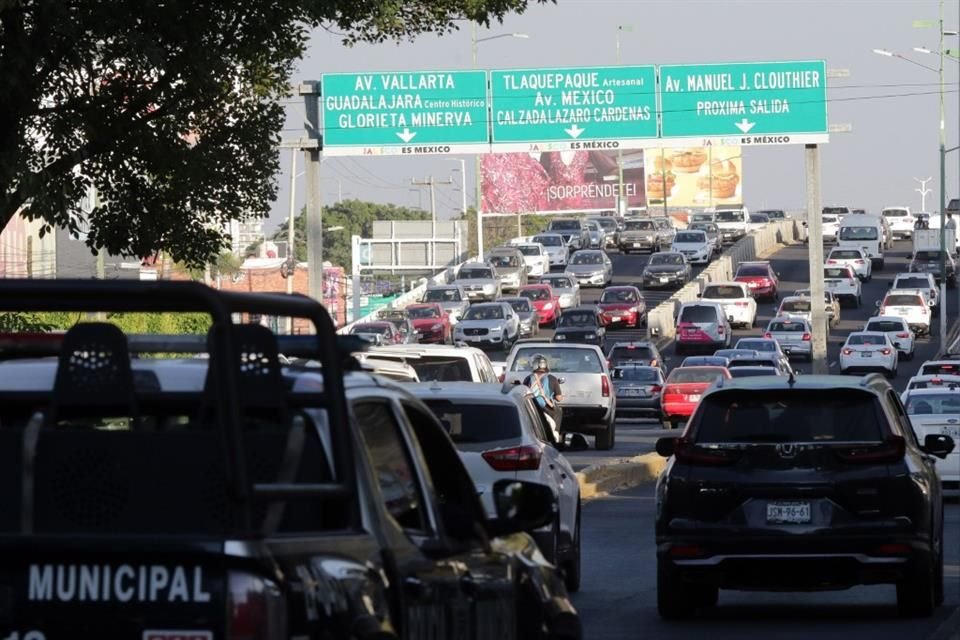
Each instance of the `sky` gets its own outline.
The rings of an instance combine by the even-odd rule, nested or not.
[[[939,0],[557,0],[557,4],[532,4],[524,14],[507,16],[502,23],[478,30],[478,38],[520,32],[528,38],[506,37],[479,43],[478,67],[482,69],[615,65],[618,25],[632,27],[619,33],[622,65],[826,59],[828,69],[848,70],[850,76],[828,82],[828,117],[831,124],[852,125],[850,133],[831,134],[831,141],[822,147],[823,203],[878,210],[885,206],[904,205],[921,209],[920,179],[929,178],[926,209],[937,210],[939,194],[939,111],[938,56],[914,52],[914,46],[939,50],[937,28],[913,28],[913,20],[938,18]],[[427,157],[324,158],[321,170],[324,204],[351,198],[429,209],[429,193],[409,183],[429,176],[455,184],[436,187],[438,217],[442,219],[459,213],[462,204],[460,160],[465,160],[467,205],[474,203],[474,156],[431,156]],[[460,31],[447,36],[423,35],[412,42],[343,46],[341,37],[321,28],[312,32],[308,49],[292,80],[317,80],[326,72],[457,70],[471,67],[471,28],[465,21]],[[805,205],[805,170],[803,145],[747,148],[743,150],[744,203],[751,208],[803,209]],[[958,146],[960,63],[947,58],[944,64],[947,148]],[[278,200],[273,205],[267,228],[279,226],[289,210],[290,151],[282,150]],[[947,198],[960,196],[960,150],[947,155]],[[302,105],[297,99],[289,108],[284,139],[299,137],[304,122]],[[958,31],[960,0],[946,0],[945,29]],[[303,177],[296,179],[295,209],[305,205]],[[873,49],[890,50],[914,62],[874,54]],[[960,49],[960,38],[946,37],[945,48]]]

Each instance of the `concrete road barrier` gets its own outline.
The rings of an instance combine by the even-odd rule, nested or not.
[[[628,458],[616,459],[606,462],[593,465],[576,474],[581,490],[581,498],[585,500],[606,496],[615,491],[620,491],[655,480],[666,466],[666,459],[655,453],[648,453]]]

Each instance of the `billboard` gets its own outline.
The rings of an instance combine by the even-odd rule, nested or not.
[[[646,206],[643,151],[639,150],[618,151],[559,151],[504,153],[487,154],[480,157],[482,205],[483,213],[513,214],[522,213],[602,212],[618,210],[618,197],[621,168],[623,176],[622,208],[640,208]]]
[[[644,150],[644,163],[647,168],[646,185],[647,199],[651,207],[663,204],[665,198],[668,207],[711,207],[720,204],[738,204],[743,203],[742,159],[740,146],[708,146],[689,148],[656,148]]]

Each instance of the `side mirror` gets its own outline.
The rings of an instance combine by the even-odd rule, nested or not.
[[[565,384],[566,382],[566,381],[565,377],[559,377],[557,379],[560,384]]]
[[[663,437],[656,440],[655,450],[657,454],[665,458],[669,458],[674,454],[679,437]]]
[[[696,296],[697,298],[701,298],[702,297],[702,293],[697,293]]]
[[[552,487],[537,483],[505,479],[494,483],[492,493],[497,517],[488,521],[487,527],[490,537],[496,537],[537,529],[551,522],[555,516],[557,500],[556,493]]]
[[[893,346],[898,349],[899,349],[902,347],[902,343],[898,341],[897,341],[893,343]]]
[[[880,308],[882,303],[878,300],[879,301],[875,301],[875,308],[878,309]]]
[[[924,439],[922,450],[927,453],[941,459],[945,458],[954,450],[955,444],[951,437],[943,434],[928,434]]]

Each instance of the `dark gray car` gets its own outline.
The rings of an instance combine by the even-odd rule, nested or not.
[[[661,252],[653,254],[643,272],[643,289],[660,288],[680,288],[691,278],[692,270],[689,264],[680,252]]]

